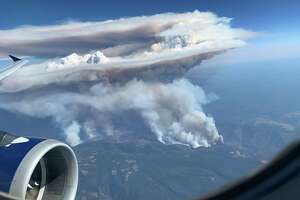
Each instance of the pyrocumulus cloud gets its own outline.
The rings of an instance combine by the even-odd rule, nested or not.
[[[254,35],[251,31],[231,27],[229,18],[219,17],[212,13],[195,11],[191,13],[176,14],[172,13],[112,20],[101,22],[74,22],[61,25],[37,27],[27,26],[10,30],[0,30],[0,56],[12,51],[11,46],[17,54],[24,56],[52,57],[38,64],[30,64],[1,82],[0,108],[38,118],[52,117],[55,123],[60,126],[67,142],[73,145],[77,145],[85,139],[113,137],[125,133],[118,126],[117,119],[128,112],[132,112],[139,117],[160,142],[168,144],[183,144],[196,148],[201,146],[208,147],[224,140],[218,132],[213,118],[205,114],[202,107],[211,101],[199,86],[194,85],[184,78],[184,74],[191,68],[199,64],[204,60],[230,49],[239,47],[245,44],[244,40]],[[55,56],[66,56],[59,59]]]

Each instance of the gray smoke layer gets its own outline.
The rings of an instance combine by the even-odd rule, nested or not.
[[[189,47],[196,44],[201,46],[202,49],[207,49],[219,47],[223,47],[228,43],[235,46],[243,44],[242,40],[254,34],[252,32],[240,29],[230,27],[231,18],[219,17],[212,13],[195,11],[187,13],[169,13],[150,16],[146,16],[127,18],[97,22],[71,22],[66,24],[49,26],[25,26],[9,30],[0,30],[0,56],[5,56],[12,53],[25,56],[34,56],[51,58],[65,56],[73,52],[82,53],[87,53],[93,50],[100,50],[109,57],[124,56],[131,56],[147,52],[160,52],[167,49],[173,48],[178,49],[184,47]]]

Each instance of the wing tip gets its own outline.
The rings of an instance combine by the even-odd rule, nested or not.
[[[12,62],[17,62],[23,60],[19,58],[12,55],[9,55],[9,57],[14,61]]]

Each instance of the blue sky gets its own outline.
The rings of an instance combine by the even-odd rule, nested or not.
[[[83,21],[96,20],[100,20],[130,16],[148,15],[165,12],[185,12],[197,9],[201,11],[211,11],[216,13],[221,16],[225,16],[234,18],[234,25],[261,31],[266,31],[287,32],[294,31],[299,24],[300,12],[299,13],[300,1],[296,0],[259,0],[255,1],[237,0],[174,0],[170,1],[158,0],[147,1],[133,0],[114,0],[106,1],[88,0],[84,1],[74,0],[53,0],[49,1],[41,0],[28,0],[24,1],[8,0],[2,0],[0,8],[0,29],[7,29],[27,24],[36,25],[55,24],[62,23],[69,20],[79,20]]]

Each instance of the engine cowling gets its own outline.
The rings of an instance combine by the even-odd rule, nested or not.
[[[28,138],[15,136],[4,132],[0,132],[0,192],[3,192],[17,199],[36,200],[44,200],[48,199],[55,200],[71,200],[75,199],[78,182],[78,167],[76,157],[72,149],[67,145],[56,140],[35,138]]]

